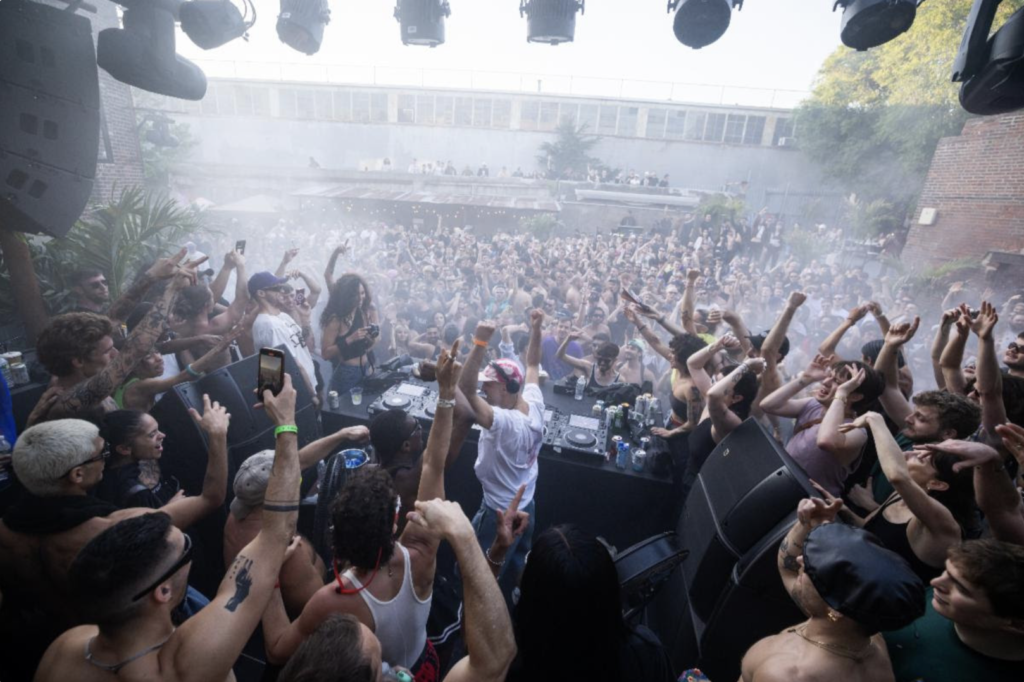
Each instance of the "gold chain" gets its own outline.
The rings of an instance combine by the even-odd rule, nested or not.
[[[860,651],[854,651],[841,645],[825,643],[810,638],[803,632],[807,628],[806,624],[796,628],[791,628],[786,632],[795,634],[809,643],[817,647],[839,656],[859,661],[863,660],[873,644],[869,641]]]

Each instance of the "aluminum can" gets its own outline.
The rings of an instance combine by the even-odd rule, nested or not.
[[[29,372],[26,364],[22,363],[11,364],[9,369],[13,385],[19,385],[28,384],[30,380]]]
[[[338,392],[333,390],[328,393],[328,405],[330,409],[340,409],[340,398]]]
[[[621,470],[627,469],[630,459],[630,447],[628,443],[620,441],[617,446],[616,467]]]
[[[610,458],[614,457],[617,458],[619,450],[619,448],[623,441],[622,437],[617,435],[612,437],[610,446],[609,451],[609,456]]]
[[[646,419],[647,411],[649,403],[649,398],[645,395],[640,395],[636,397],[635,406],[635,410],[638,415],[638,418],[642,419]]]
[[[609,430],[613,428],[614,424],[615,412],[614,407],[608,407],[604,412],[604,420],[605,428]]]
[[[594,418],[601,419],[604,411],[604,401],[599,400],[593,405],[592,410],[592,414]]]
[[[623,407],[615,407],[615,414],[614,427],[617,429],[621,429],[625,427],[625,413]]]
[[[632,461],[632,468],[634,472],[641,472],[645,469],[647,456],[646,452],[643,448],[638,448],[633,451],[631,459]]]
[[[649,448],[650,442],[650,436],[642,436],[639,440],[640,444],[639,447],[646,452]]]

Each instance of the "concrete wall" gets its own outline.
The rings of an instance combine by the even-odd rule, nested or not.
[[[195,163],[290,169],[306,168],[312,155],[324,169],[355,169],[368,160],[389,157],[396,168],[404,170],[414,157],[422,161],[452,160],[459,169],[468,164],[475,169],[482,163],[487,163],[494,177],[503,165],[511,172],[518,166],[527,171],[537,167],[536,156],[541,143],[555,139],[553,133],[462,128],[441,128],[393,123],[363,124],[246,117],[217,117],[174,113],[175,120],[189,124],[199,143],[192,159]],[[593,154],[612,167],[670,174],[672,187],[720,191],[725,185],[748,181],[747,197],[751,207],[763,205],[768,194],[790,190],[795,194],[823,190],[819,169],[799,151],[766,146],[743,146],[629,138],[601,137]]]
[[[1024,114],[1017,114],[969,119],[960,136],[944,138],[938,144],[903,255],[903,262],[921,268],[960,258],[981,258],[990,250],[1018,252],[1024,249]],[[921,225],[921,215],[929,209],[936,210],[933,225]]]

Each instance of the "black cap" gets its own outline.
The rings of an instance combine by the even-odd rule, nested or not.
[[[876,536],[865,530],[839,523],[827,523],[811,531],[804,544],[804,570],[825,602],[836,611],[873,632],[899,630],[923,615],[925,611],[925,585],[901,556],[883,546]]]

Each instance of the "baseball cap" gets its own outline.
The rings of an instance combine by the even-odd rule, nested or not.
[[[264,450],[249,457],[243,462],[235,476],[233,484],[234,498],[230,505],[230,511],[236,519],[243,520],[254,508],[263,504],[266,491],[273,466],[275,450]]]
[[[498,382],[505,383],[505,379],[502,378],[493,366],[495,364],[499,365],[506,375],[509,380],[513,380],[522,385],[523,381],[523,374],[517,363],[509,359],[502,358],[489,363],[479,375],[478,381],[483,382]]]
[[[925,585],[901,556],[883,546],[876,536],[865,530],[839,523],[826,523],[812,530],[804,544],[804,570],[825,602],[838,612],[874,632],[899,630],[925,614]]]
[[[254,274],[249,278],[247,288],[251,297],[255,297],[257,291],[288,282],[287,278],[278,277],[268,271],[262,271]]]

